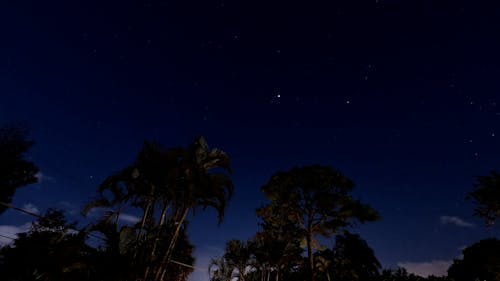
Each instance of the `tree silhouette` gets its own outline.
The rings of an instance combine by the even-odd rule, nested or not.
[[[344,281],[355,281],[372,280],[378,276],[381,266],[373,251],[363,239],[358,235],[346,231],[341,235],[337,235],[335,241],[335,245],[333,249],[333,273],[335,280]]]
[[[20,128],[8,127],[4,127],[0,129],[0,203],[0,214],[4,212],[7,208],[7,204],[12,203],[12,198],[17,188],[21,187],[28,184],[37,183],[36,173],[39,171],[35,164],[25,159],[25,153],[31,148],[34,143],[33,141],[27,140],[27,131]]]
[[[29,232],[18,234],[18,238],[14,240],[13,245],[3,247],[0,251],[0,256],[3,257],[0,263],[0,276],[2,276],[2,280],[11,281],[23,280],[24,281],[39,280],[54,281],[73,280],[77,281],[84,280],[94,280],[92,265],[92,260],[95,250],[85,244],[85,235],[82,233],[76,233],[71,229],[74,229],[74,224],[67,223],[62,212],[57,210],[49,209],[46,214],[33,224]]]
[[[209,148],[204,139],[200,136],[187,148],[176,148],[166,149],[155,143],[145,143],[133,164],[105,180],[98,189],[100,197],[88,205],[84,210],[85,215],[94,208],[103,208],[107,210],[105,214],[96,225],[112,223],[117,227],[122,209],[131,206],[141,209],[141,218],[139,222],[131,227],[120,229],[121,234],[131,238],[129,246],[140,248],[135,255],[139,255],[145,249],[149,249],[149,254],[141,254],[149,265],[145,267],[141,280],[163,280],[168,268],[179,236],[183,233],[188,212],[199,207],[203,208],[212,207],[216,209],[218,213],[219,222],[222,220],[226,204],[232,193],[233,186],[230,177],[229,157],[221,150]],[[161,247],[166,239],[169,241],[166,247]]]
[[[494,238],[482,240],[463,250],[463,258],[459,260],[454,260],[454,262],[448,270],[448,276],[456,281],[475,280],[500,280],[500,240]]]
[[[208,269],[210,280],[211,281],[230,281],[235,277],[234,274],[235,267],[234,264],[226,260],[224,256],[221,257],[212,259],[209,265]]]
[[[251,241],[254,256],[255,267],[259,269],[260,274],[264,276],[267,281],[274,274],[273,280],[277,281],[281,279],[287,280],[291,276],[286,276],[302,262],[301,255],[303,251],[301,245],[301,230],[292,221],[288,219],[288,215],[284,212],[276,205],[271,204],[257,209],[257,214],[261,219],[260,225],[261,229]]]
[[[474,210],[474,214],[479,217],[484,218],[487,226],[492,226],[496,219],[500,218],[500,175],[497,171],[493,171],[487,176],[481,176],[477,177],[477,181],[474,185],[474,189],[468,194],[467,198],[472,199],[476,206]]]
[[[314,165],[298,168],[294,168],[287,172],[280,172],[272,176],[268,183],[261,188],[271,203],[288,215],[288,219],[300,229],[302,238],[305,238],[307,251],[309,280],[315,281],[313,251],[317,243],[314,236],[319,235],[327,237],[356,222],[374,221],[379,218],[377,212],[369,206],[365,205],[351,197],[349,193],[354,188],[354,183],[332,167]]]
[[[224,256],[224,260],[228,263],[230,267],[234,268],[238,272],[234,275],[236,276],[238,281],[245,281],[245,276],[247,271],[247,267],[252,266],[252,254],[251,249],[249,245],[243,241],[239,240],[229,240],[226,245]]]

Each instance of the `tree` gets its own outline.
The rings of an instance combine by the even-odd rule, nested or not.
[[[27,131],[23,129],[11,127],[0,128],[0,201],[0,214],[7,210],[8,204],[12,202],[12,198],[17,188],[37,182],[37,178],[36,175],[39,171],[35,164],[25,159],[25,153],[31,148],[34,143],[33,141],[27,140]]]
[[[261,188],[271,203],[279,208],[288,215],[288,219],[300,229],[302,238],[305,238],[307,251],[309,279],[315,281],[314,268],[313,249],[317,243],[315,239],[317,235],[328,237],[357,222],[361,223],[378,219],[378,213],[369,206],[363,204],[359,201],[352,198],[349,193],[354,188],[354,183],[349,179],[333,168],[325,166],[315,165],[298,168],[294,168],[287,172],[280,172],[272,176],[268,183]]]
[[[354,281],[372,280],[378,276],[381,266],[373,251],[363,239],[358,235],[346,231],[342,234],[336,236],[335,243],[333,250],[333,271],[335,278],[335,280]]]
[[[212,259],[209,265],[208,271],[209,273],[210,281],[230,281],[235,277],[234,274],[235,267],[234,264],[225,259],[224,255],[223,257],[217,258]]]
[[[224,259],[232,268],[236,269],[237,273],[234,277],[237,277],[238,281],[245,281],[245,275],[247,271],[247,267],[252,265],[251,258],[252,260],[252,255],[251,250],[248,244],[243,241],[239,240],[231,240],[226,243],[226,247],[224,255]]]
[[[463,250],[463,259],[455,260],[448,270],[448,276],[456,281],[477,280],[500,280],[500,240],[493,238],[482,240]]]
[[[33,224],[29,232],[18,234],[18,238],[14,240],[13,245],[6,246],[0,250],[0,256],[3,257],[0,263],[0,276],[2,276],[2,280],[11,281],[29,281],[33,280],[52,281],[75,280],[75,281],[94,280],[95,276],[92,275],[92,257],[95,251],[85,244],[85,234],[73,232],[74,224],[67,223],[62,212],[54,209],[49,209],[46,214]]]
[[[500,218],[500,173],[493,171],[487,176],[481,176],[477,177],[477,181],[474,185],[474,189],[467,196],[467,198],[472,200],[476,205],[474,212],[475,215],[479,217],[484,218],[487,226],[492,226],[496,220],[496,219]]]
[[[142,254],[149,265],[145,268],[143,276],[139,280],[163,280],[170,263],[177,240],[184,230],[186,219],[189,211],[199,207],[204,208],[211,207],[216,209],[220,223],[223,217],[226,204],[232,194],[233,185],[230,176],[231,172],[229,158],[223,151],[209,148],[203,137],[199,137],[190,146],[167,149],[158,144],[146,142],[132,165],[122,170],[104,181],[98,189],[100,197],[85,208],[84,213],[98,207],[108,210],[98,223],[112,223],[117,227],[121,211],[129,206],[140,208],[141,218],[139,222],[130,228],[124,228],[126,236],[134,237],[131,246],[150,250],[149,254]],[[160,244],[164,244],[165,239],[168,239],[167,246],[160,251]]]
[[[290,279],[290,275],[302,262],[302,256],[303,250],[301,246],[301,230],[292,221],[288,219],[288,214],[282,211],[282,209],[276,205],[270,204],[257,210],[257,214],[261,220],[260,225],[261,229],[251,241],[251,247],[253,250],[255,266],[265,280],[269,280],[273,274],[274,276],[273,280],[277,281],[281,279],[286,280]]]

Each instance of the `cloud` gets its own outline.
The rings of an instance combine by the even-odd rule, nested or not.
[[[133,224],[137,223],[140,219],[139,217],[132,215],[124,213],[121,213],[119,219],[120,221],[128,223],[133,223]]]
[[[450,224],[461,227],[471,228],[475,226],[473,223],[471,223],[467,222],[460,218],[456,216],[441,216],[440,219],[441,224]]]
[[[428,262],[401,262],[396,265],[403,267],[410,273],[424,277],[431,275],[438,276],[443,276],[447,274],[447,270],[452,263],[452,261],[446,260],[435,260]]]
[[[57,204],[60,205],[64,211],[71,215],[73,215],[77,214],[79,210],[77,206],[70,202],[66,201],[61,201]]]
[[[35,174],[36,179],[37,177],[38,183],[41,183],[47,181],[52,181],[55,179],[52,177],[48,176],[43,173],[43,172],[40,171]]]
[[[3,236],[0,236],[0,247],[10,244],[14,240],[10,238],[17,238],[17,233],[20,233],[25,232],[29,230],[31,226],[31,222],[19,226],[9,225],[0,225],[0,234]]]
[[[38,214],[40,213],[38,207],[37,208],[34,204],[30,203],[25,203],[24,205],[23,203],[22,209],[23,209],[29,212],[33,213]]]

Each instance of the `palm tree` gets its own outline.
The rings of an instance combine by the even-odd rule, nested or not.
[[[233,186],[230,176],[231,172],[230,164],[230,160],[227,154],[221,150],[217,149],[210,149],[204,138],[200,137],[184,151],[183,156],[179,161],[176,171],[176,182],[172,184],[174,196],[172,203],[173,217],[173,221],[177,226],[170,244],[157,271],[155,280],[162,281],[166,271],[165,266],[169,263],[172,248],[175,244],[181,226],[186,219],[187,215],[190,210],[194,210],[198,207],[205,209],[209,207],[215,208],[218,214],[219,223],[222,222],[227,201],[232,196]]]
[[[238,281],[245,281],[245,277],[248,267],[252,265],[252,255],[251,250],[248,244],[243,241],[239,240],[231,240],[226,243],[226,247],[225,251],[224,258],[229,264],[237,270],[236,276],[238,279]]]
[[[149,264],[145,269],[143,277],[138,279],[163,280],[178,238],[185,223],[189,211],[200,207],[204,208],[213,207],[218,211],[219,224],[223,217],[227,201],[232,195],[233,186],[230,176],[231,172],[229,157],[223,151],[216,149],[210,150],[203,137],[195,139],[193,144],[186,148],[179,148],[165,149],[158,144],[146,142],[132,165],[109,177],[100,185],[98,190],[100,197],[88,205],[84,210],[84,214],[97,207],[106,208],[107,212],[101,219],[101,223],[113,222],[118,228],[118,221],[122,209],[130,206],[140,208],[141,216],[140,221],[127,231],[135,236],[135,247],[150,250],[148,258]],[[170,240],[166,247],[159,246],[166,237]],[[160,215],[155,219],[155,213]]]
[[[210,281],[230,281],[232,280],[234,276],[234,272],[235,268],[233,264],[229,263],[224,257],[219,257],[221,258],[216,258],[212,259],[209,265],[208,270],[209,271]]]

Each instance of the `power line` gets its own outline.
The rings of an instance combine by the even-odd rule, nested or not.
[[[0,205],[2,205],[6,207],[11,208],[20,212],[33,216],[37,218],[42,218],[43,216],[16,206],[3,202],[0,201]],[[170,260],[170,262],[186,267],[197,269],[197,268],[191,265],[173,260]],[[90,237],[91,237],[99,239],[106,242],[109,240],[107,238],[98,236],[91,233],[85,233]],[[0,237],[6,238],[9,239],[14,240],[17,238],[10,237],[6,235],[2,235],[0,232]],[[79,233],[83,231],[84,230],[73,229],[69,229],[79,232]]]
[[[5,234],[1,234],[0,232],[0,237],[6,238],[11,240],[15,240],[16,238],[8,236]]]
[[[26,210],[4,202],[0,202],[0,205],[2,205],[9,208],[16,210],[21,212],[38,218],[42,218],[42,216],[36,213]]]

